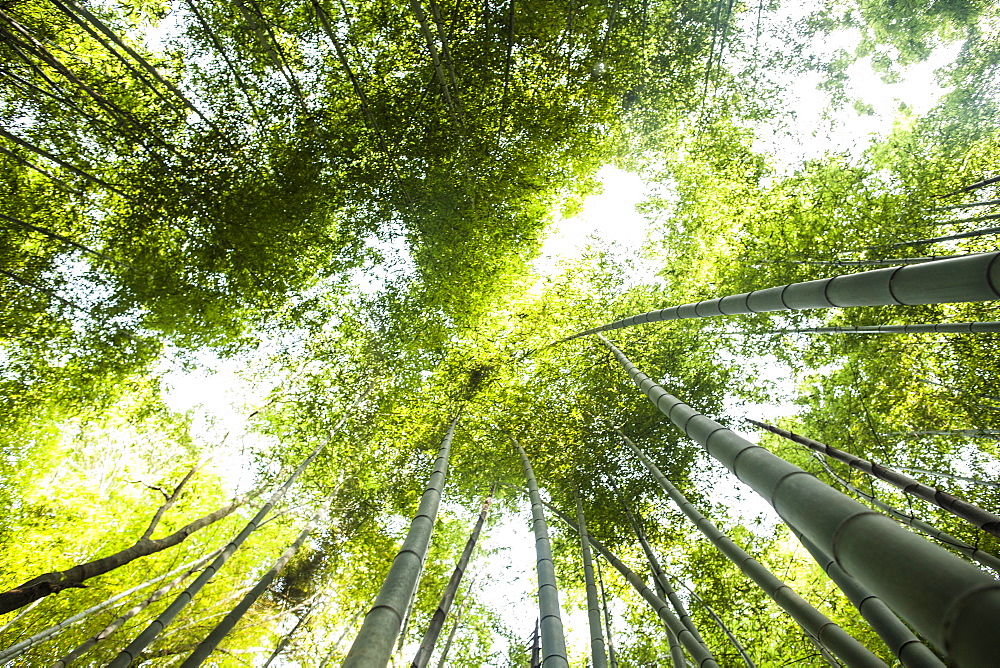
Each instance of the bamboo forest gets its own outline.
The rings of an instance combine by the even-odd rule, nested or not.
[[[1000,652],[1000,4],[979,0],[0,0],[0,666],[584,667],[999,666]]]

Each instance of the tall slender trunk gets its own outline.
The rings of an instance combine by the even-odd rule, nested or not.
[[[609,668],[618,668],[617,652],[614,645],[610,612],[607,601],[607,597],[599,557],[596,561],[596,569],[603,610],[605,629],[605,636],[607,643],[608,650]]]
[[[438,668],[445,668],[448,655],[454,639],[457,632],[460,627],[462,617],[465,607],[469,600],[467,592],[467,595],[457,609],[453,623],[439,657]]]
[[[591,662],[592,668],[607,668],[607,663],[604,640],[601,625],[601,612],[595,580],[589,538],[584,514],[579,492],[577,490],[576,499],[577,521],[581,546],[581,551],[588,608],[588,618],[590,634],[591,656]]]
[[[669,651],[671,658],[673,668],[687,668],[687,663],[685,659],[682,646],[676,636],[667,625],[663,625],[667,634]],[[651,568],[651,572],[657,596],[662,599],[666,600],[666,593],[663,588],[661,580]]]
[[[173,497],[160,507],[146,532],[133,545],[108,556],[84,563],[62,571],[54,571],[37,576],[17,587],[0,594],[0,614],[9,612],[38,599],[68,588],[83,588],[86,580],[102,575],[142,557],[157,553],[181,543],[193,533],[226,517],[256,495],[244,495],[235,499],[228,505],[193,521],[167,536],[157,539],[149,538],[165,508],[170,506],[180,489],[178,485]]]
[[[0,153],[8,156],[17,162],[41,174],[50,180],[60,189],[66,192],[82,196],[83,192],[71,186],[61,179],[33,162],[8,149],[4,146],[0,146]]]
[[[939,196],[940,199],[942,199],[966,192],[970,192],[987,186],[995,183],[1000,182],[1000,176],[988,178]]]
[[[377,668],[388,664],[408,604],[413,595],[428,549],[445,479],[453,436],[460,415],[456,415],[451,421],[441,445],[429,483],[423,495],[407,536],[392,564],[373,606],[367,616],[343,664],[344,668]]]
[[[463,576],[465,572],[485,522],[496,487],[495,483],[482,506],[481,511],[457,564],[446,587],[440,603],[433,615],[415,656],[411,664],[413,668],[422,668],[428,664],[456,595]]]
[[[96,634],[86,640],[62,658],[54,663],[52,668],[63,668],[70,665],[81,657],[94,646],[109,637],[131,619],[137,615],[150,605],[167,595],[171,590],[200,569],[221,552],[221,548],[192,563],[181,567],[166,575],[172,575],[184,570],[178,576],[153,592],[144,600],[138,603],[115,619]]]
[[[568,666],[558,595],[558,589],[555,574],[548,531],[536,480],[531,464],[523,448],[517,440],[510,438],[518,451],[527,483],[533,521],[537,562],[538,597],[543,668],[556,668]]]
[[[334,498],[336,492],[327,499],[310,519],[293,542],[279,557],[272,566],[261,578],[258,582],[223,619],[195,649],[187,659],[181,664],[181,668],[195,668],[203,663],[213,652],[218,645],[232,630],[250,608],[271,585],[277,576],[309,536],[319,522],[326,519],[330,504]]]
[[[866,260],[857,260],[853,261],[843,260],[822,261],[818,260],[808,260],[793,262],[797,264],[823,266],[854,266],[877,265],[887,265],[892,266],[899,265],[916,264],[960,257],[962,257],[966,254],[954,254],[942,256],[931,256],[907,258]]]
[[[696,591],[680,583],[691,596],[696,601],[702,606],[709,615],[713,621],[726,636],[740,655],[748,668],[756,668],[756,666],[746,649],[725,623],[710,605],[699,596]],[[680,582],[675,576],[674,580]],[[669,573],[664,573],[669,576]]]
[[[963,519],[991,535],[1000,537],[1000,516],[985,510],[943,490],[924,484],[908,476],[891,469],[814,440],[768,424],[748,419],[750,423],[836,460],[840,461],[892,485],[904,493],[932,504],[943,510]]]
[[[996,439],[1000,434],[1000,430],[992,429],[948,429],[946,430],[917,430],[906,432],[890,432],[882,434],[883,436],[902,437],[935,436],[959,436],[969,438],[985,438]]]
[[[955,240],[991,235],[1000,232],[1000,227],[987,228],[954,234],[905,242],[899,242],[889,245],[888,248],[901,248],[928,245],[941,242]]]
[[[820,455],[816,454],[816,459],[829,475],[851,493],[859,497],[916,530],[942,543],[992,569],[1000,576],[1000,558],[930,525],[920,520],[911,514],[905,513],[856,487],[835,472]]]
[[[174,94],[192,111],[208,124],[213,124],[190,100],[183,92],[167,79],[151,64],[141,55],[125,43],[106,25],[85,7],[74,0],[65,0],[68,5],[82,16],[130,56],[144,69],[159,82],[165,86]]]
[[[697,641],[670,609],[669,605],[649,588],[642,579],[611,552],[598,540],[590,536],[591,545],[622,575],[656,612],[660,618],[679,639],[700,668],[704,668],[718,665],[702,644]],[[567,524],[570,528],[579,533],[576,524],[566,515],[548,503],[543,501],[544,505]]]
[[[78,15],[59,0],[50,0],[58,9],[86,32],[152,92],[164,102],[170,102],[132,62],[127,59],[89,23]]]
[[[979,222],[1000,219],[1000,214],[988,214],[990,215],[977,216],[941,221],[937,224],[942,225],[947,225],[974,222]]]
[[[918,633],[949,654],[947,658],[957,664],[980,665],[992,663],[1000,653],[1000,636],[987,630],[1000,607],[1000,583],[976,567],[898,526],[894,521],[859,504],[809,474],[697,412],[667,392],[639,370],[612,343],[601,337],[634,383],[664,415],[715,458],[769,502],[786,522],[797,528],[833,557],[846,571],[905,618]],[[950,261],[915,266],[947,265]],[[927,588],[927,582],[936,582],[933,588]],[[905,272],[909,266],[892,271]]]
[[[235,4],[255,35],[258,42],[268,55],[273,66],[278,70],[289,85],[290,89],[296,97],[300,104],[304,104],[304,96],[294,76],[277,49],[277,43],[266,35],[260,25],[254,17],[249,7],[241,0],[235,0]]]
[[[623,505],[626,517],[638,539],[644,554],[649,564],[656,585],[666,595],[666,599],[674,609],[678,617],[690,633],[697,641],[708,649],[707,645],[691,619],[686,608],[667,579],[640,523],[630,510]]]
[[[46,228],[40,227],[13,217],[0,213],[0,219],[5,220],[26,229],[31,230],[52,239],[60,241],[65,244],[91,255],[122,267],[127,268],[124,264],[100,252]]]
[[[688,500],[662,473],[648,457],[619,429],[619,435],[659,484],[667,495],[724,556],[735,565],[810,635],[816,638],[826,647],[849,665],[883,665],[881,661],[855,639],[815,608],[734,542],[691,504]]]
[[[134,593],[153,585],[166,578],[177,574],[188,569],[197,569],[209,559],[211,555],[185,564],[169,572],[162,574],[143,583],[111,597],[37,633],[6,648],[0,654],[0,663],[5,663],[14,659],[35,646],[45,641],[70,626],[89,617],[93,614],[102,611]]]
[[[986,486],[996,488],[1000,488],[1000,483],[945,472],[913,467],[898,467],[899,471],[929,475],[933,476],[942,477],[953,480],[970,482],[977,485]]]
[[[9,132],[0,126],[0,135],[12,142],[38,155],[54,162],[65,169],[87,180],[97,184],[127,199],[129,197],[115,186],[96,176],[71,164],[48,151],[25,140]]]
[[[198,8],[195,0],[184,0],[184,2],[203,30],[209,37],[217,52],[221,55],[227,66],[232,73],[237,86],[243,94],[255,119],[260,123],[262,119],[262,115],[255,104],[246,84],[240,74],[236,65],[230,57],[223,44]]]
[[[995,199],[993,200],[988,200],[969,203],[965,204],[937,207],[927,210],[930,212],[943,212],[953,210],[959,210],[983,206],[1000,204],[1000,199]]]
[[[900,267],[892,267],[830,278],[791,284],[677,306],[635,315],[574,334],[563,341],[601,332],[652,322],[740,314],[839,307],[971,302],[996,300],[1000,295],[995,286],[1000,286],[1000,252],[992,252]]]
[[[314,449],[299,465],[280,488],[276,490],[250,521],[230,543],[226,545],[221,554],[154,620],[125,648],[108,664],[109,668],[127,668],[140,656],[143,651],[177,615],[200,591],[209,580],[218,572],[231,556],[255,530],[306,469],[322,452],[351,415],[352,409],[362,402],[373,389],[370,385],[354,401],[331,431],[330,436]]]

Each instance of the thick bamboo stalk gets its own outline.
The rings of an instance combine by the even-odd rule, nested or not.
[[[920,520],[911,514],[905,513],[856,487],[836,473],[819,454],[815,454],[817,461],[827,472],[830,476],[855,496],[862,498],[876,507],[916,530],[942,543],[992,569],[1000,576],[1000,559],[989,553]]]
[[[899,489],[904,493],[932,504],[954,515],[995,536],[1000,537],[1000,516],[985,510],[943,490],[924,484],[904,474],[820,442],[768,424],[749,419],[750,423],[850,466],[888,483]]]
[[[836,277],[780,286],[641,313],[572,335],[563,341],[597,333],[652,322],[691,318],[838,307],[972,302],[996,300],[1000,295],[1000,251],[899,267],[892,267]]]
[[[978,568],[898,526],[895,522],[849,498],[799,468],[779,458],[697,412],[670,394],[640,371],[614,346],[601,336],[631,379],[659,410],[711,455],[768,501],[786,522],[797,528],[833,557],[844,570],[885,602],[923,636],[947,654],[947,660],[959,665],[991,665],[1000,654],[1000,636],[993,627],[1000,616],[1000,583]]]
[[[731,561],[798,624],[811,636],[849,665],[859,666],[885,665],[855,639],[810,604],[765,567],[734,542],[691,504],[685,496],[669,481],[649,458],[619,429],[618,434],[656,480],[667,495],[724,556]]]
[[[373,389],[370,385],[354,401],[331,431],[330,436],[316,447],[298,466],[280,488],[275,491],[267,501],[234,539],[224,547],[222,553],[155,619],[126,647],[108,664],[108,668],[127,668],[140,656],[142,652],[171,622],[177,615],[224,565],[230,557],[260,525],[273,508],[278,503],[306,469],[321,453],[352,414],[352,410],[364,400]]]
[[[541,667],[546,668],[555,668],[568,666],[558,595],[558,587],[555,575],[547,524],[545,519],[536,479],[530,462],[523,448],[517,440],[511,437],[520,457],[528,487],[528,494],[530,498],[537,559],[537,569],[539,612],[542,653]]]
[[[483,503],[480,514],[447,585],[439,605],[433,615],[416,654],[411,664],[413,668],[423,668],[428,664],[456,595],[463,576],[465,572],[485,522],[496,487],[495,483],[489,495]]]
[[[597,590],[595,582],[592,556],[583,508],[578,491],[576,497],[577,521],[581,546],[581,551],[588,608],[588,618],[590,635],[591,655],[591,667],[596,668],[608,668],[601,619],[601,613]]]
[[[203,663],[213,652],[218,645],[232,630],[250,608],[271,585],[277,576],[309,536],[320,521],[325,520],[334,495],[331,495],[310,519],[297,537],[279,557],[272,566],[260,579],[257,583],[215,627],[182,664],[180,668],[195,668]]]
[[[391,566],[372,608],[366,616],[361,628],[343,664],[345,668],[377,668],[387,665],[392,655],[393,647],[414,591],[425,560],[442,494],[455,427],[459,419],[457,414],[451,421],[441,444],[430,479],[422,497],[406,538]]]
[[[875,631],[902,665],[907,668],[945,668],[940,659],[920,641],[878,597],[871,594],[853,578],[845,573],[841,567],[807,537],[792,527],[792,531],[815,560]]]
[[[699,643],[670,609],[668,604],[654,593],[637,574],[628,567],[598,540],[590,536],[591,545],[622,575],[656,612],[659,617],[678,638],[700,668],[705,668],[718,665],[703,645]],[[579,533],[577,526],[569,517],[545,501],[541,502],[574,531]]]

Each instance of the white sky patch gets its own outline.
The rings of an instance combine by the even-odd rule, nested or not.
[[[846,153],[857,159],[874,138],[885,137],[891,130],[905,108],[907,113],[919,115],[926,113],[949,91],[938,84],[935,72],[956,59],[962,45],[961,41],[938,45],[926,60],[897,70],[901,74],[897,83],[886,83],[873,68],[871,57],[860,58],[846,68],[847,79],[844,85],[845,103],[836,108],[831,107],[831,95],[818,87],[826,76],[819,72],[798,73],[792,79],[782,73],[771,73],[778,80],[784,82],[785,117],[772,123],[755,126],[754,151],[769,154],[780,173],[790,171],[803,161],[818,158],[828,152]],[[825,36],[823,40],[812,45],[808,53],[828,63],[840,52],[854,53],[861,39],[860,31],[843,29]],[[810,11],[809,4],[793,4],[780,9],[775,20],[798,21]],[[772,51],[786,49],[775,37],[761,34],[762,47]]]
[[[197,356],[198,368],[188,371],[170,365],[169,359],[165,360],[160,370],[165,388],[163,395],[164,402],[173,411],[193,414],[192,434],[211,457],[208,465],[226,481],[232,490],[244,490],[252,481],[253,475],[247,453],[261,446],[265,438],[248,430],[248,415],[261,405],[272,388],[270,384],[256,385],[240,372],[247,370],[248,362],[244,358],[221,359],[210,353],[202,353]]]
[[[598,170],[597,176],[603,184],[603,191],[587,198],[579,215],[558,220],[551,225],[539,255],[533,264],[535,271],[542,276],[550,275],[558,270],[558,262],[579,258],[590,243],[597,239],[618,244],[623,252],[637,256],[646,239],[648,221],[635,207],[650,195],[649,187],[640,175],[607,165]],[[656,280],[652,272],[643,271],[635,277],[638,282]]]

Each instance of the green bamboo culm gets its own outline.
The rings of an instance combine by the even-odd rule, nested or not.
[[[888,483],[907,494],[932,504],[970,523],[991,535],[1000,537],[1000,515],[992,513],[938,488],[924,484],[904,474],[820,442],[766,423],[748,419],[751,424],[834,459]]]
[[[882,599],[922,636],[944,652],[951,664],[967,666],[992,666],[1000,652],[1000,634],[995,633],[995,623],[1000,617],[1000,582],[960,558],[898,526],[896,522],[852,500],[806,472],[754,444],[698,412],[671,395],[635,367],[618,348],[600,336],[633,382],[665,416],[738,477],[768,501],[788,524],[800,530],[868,590]]]
[[[578,491],[576,497],[577,523],[579,530],[579,534],[587,600],[591,650],[591,664],[593,668],[608,668],[602,626],[601,613],[594,573],[593,561],[583,508]]]
[[[734,542],[693,506],[683,494],[665,477],[659,469],[619,428],[619,435],[657,481],[667,495],[724,556],[731,561],[799,625],[810,636],[816,639],[819,644],[835,654],[850,666],[876,666],[885,664],[854,638],[809,603]]]
[[[430,659],[453,603],[462,579],[485,522],[496,487],[494,484],[481,509],[479,516],[448,583],[439,605],[433,614],[430,622],[415,656],[411,664],[412,668],[423,668],[428,665]]]
[[[590,543],[633,587],[639,595],[645,599],[672,633],[676,635],[700,668],[718,668],[718,664],[705,647],[699,643],[670,609],[669,605],[646,585],[642,578],[633,571],[598,540],[590,536]],[[568,516],[547,502],[541,502],[575,532],[580,533],[576,523]]]
[[[865,334],[910,333],[993,333],[1000,332],[1000,321],[987,321],[985,322],[942,323],[923,323],[903,325],[842,326],[799,328],[780,330],[776,330],[772,333],[812,333]]]
[[[895,518],[919,532],[935,539],[985,566],[991,568],[1000,576],[1000,559],[993,555],[954,536],[938,529],[920,520],[911,514],[905,513],[894,507],[882,501],[872,494],[863,491],[838,475],[819,454],[814,455],[818,462],[834,480],[855,496],[863,499],[885,513]]]
[[[318,523],[326,519],[329,507],[337,493],[327,499],[310,519],[297,537],[281,555],[259,581],[223,619],[195,649],[189,657],[181,664],[181,668],[197,668],[210,656],[218,645],[232,630],[250,608],[271,585],[287,563],[295,554],[311,533]]]
[[[568,667],[561,613],[558,598],[558,590],[552,558],[550,541],[536,479],[530,462],[523,448],[516,438],[510,437],[518,452],[527,482],[531,508],[535,540],[537,563],[538,593],[542,652],[541,668],[555,668]]]
[[[911,630],[892,612],[880,598],[871,594],[853,578],[845,573],[842,568],[823,551],[804,535],[792,528],[802,544],[869,624],[905,668],[944,668],[945,664],[913,634]]]
[[[597,333],[652,322],[681,319],[795,310],[865,306],[952,303],[991,301],[1000,298],[1000,251],[959,257],[912,265],[885,268],[830,278],[785,285],[641,313],[572,335],[563,341]]]
[[[392,655],[393,645],[399,633],[407,608],[414,593],[430,541],[445,480],[454,431],[459,419],[457,414],[451,421],[442,442],[433,470],[406,538],[391,566],[372,608],[366,616],[359,632],[343,664],[345,668],[381,668],[387,665]]]

